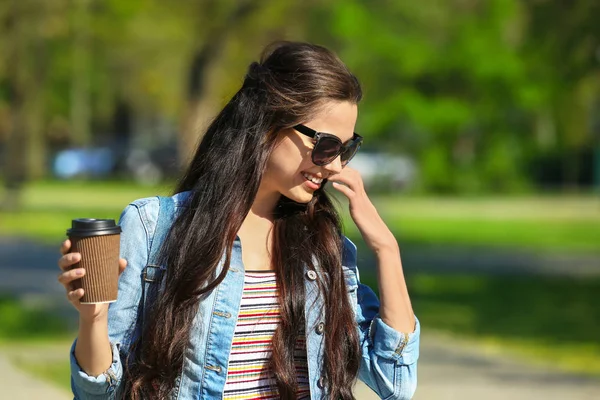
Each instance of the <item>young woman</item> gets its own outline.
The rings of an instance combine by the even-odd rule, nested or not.
[[[367,196],[359,173],[347,166],[363,139],[354,132],[361,89],[357,80],[333,53],[322,47],[304,43],[283,42],[267,47],[260,62],[251,63],[242,86],[208,128],[185,175],[181,179],[172,197],[139,199],[126,207],[121,216],[121,271],[118,301],[109,305],[80,305],[83,289],[72,290],[71,282],[86,273],[81,268],[69,269],[81,259],[79,253],[68,253],[70,241],[62,243],[59,279],[80,316],[79,333],[71,351],[72,389],[77,399],[247,399],[302,398],[353,399],[352,389],[357,376],[383,398],[410,399],[415,391],[420,326],[413,313],[402,270],[398,244]],[[376,256],[381,304],[370,288],[360,283],[356,261],[356,246],[342,235],[340,219],[324,188],[327,181],[349,199],[350,214],[366,242]]]

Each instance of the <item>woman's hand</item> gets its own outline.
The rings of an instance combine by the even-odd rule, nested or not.
[[[366,193],[361,175],[357,170],[346,166],[340,173],[332,175],[328,177],[334,188],[345,195],[349,200],[349,210],[352,218],[361,233],[366,244],[376,253],[385,249],[394,249],[398,246],[397,241],[380,216]]]
[[[328,178],[334,182],[333,187],[344,194],[349,200],[350,214],[361,233],[365,242],[375,252],[377,259],[378,283],[380,302],[379,313],[385,323],[399,332],[413,332],[415,328],[415,319],[403,272],[399,251],[398,243],[377,212],[365,191],[363,182],[359,172],[351,168],[346,167],[338,174],[333,175]]]
[[[75,308],[79,311],[81,319],[85,321],[93,321],[105,317],[108,310],[108,304],[81,304],[80,300],[84,293],[84,289],[81,288],[74,290],[73,285],[73,281],[79,279],[85,275],[85,270],[82,268],[71,269],[71,266],[77,263],[81,260],[81,253],[69,253],[71,246],[71,241],[68,239],[62,243],[60,250],[62,256],[58,261],[58,265],[63,272],[58,275],[58,280],[66,289],[68,299]],[[128,262],[124,259],[119,259],[119,275],[123,272]]]

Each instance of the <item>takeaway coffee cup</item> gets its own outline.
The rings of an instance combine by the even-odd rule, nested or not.
[[[81,259],[79,263],[73,265],[72,268],[84,268],[86,274],[80,279],[73,281],[73,289],[84,288],[84,295],[79,301],[84,304],[110,303],[116,301],[118,289],[120,238],[121,228],[111,219],[98,219],[85,218],[72,220],[72,227],[66,231],[71,243],[70,252],[81,252]]]

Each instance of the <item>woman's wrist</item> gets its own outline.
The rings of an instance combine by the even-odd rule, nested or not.
[[[83,310],[80,310],[79,317],[80,327],[81,324],[90,325],[107,324],[108,320],[108,304],[104,307],[96,312],[92,314],[81,312]]]
[[[90,318],[80,316],[79,323],[79,330],[86,329],[84,330],[96,329],[100,327],[108,326],[108,320],[107,316],[89,317]]]

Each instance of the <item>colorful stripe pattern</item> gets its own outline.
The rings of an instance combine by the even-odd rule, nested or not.
[[[243,294],[233,340],[223,397],[224,400],[279,399],[275,378],[268,366],[272,354],[271,345],[272,337],[280,321],[280,310],[278,302],[278,291],[275,273],[270,271],[252,272],[246,271]],[[302,335],[297,341],[294,356],[299,386],[297,399],[310,399],[305,337]]]

